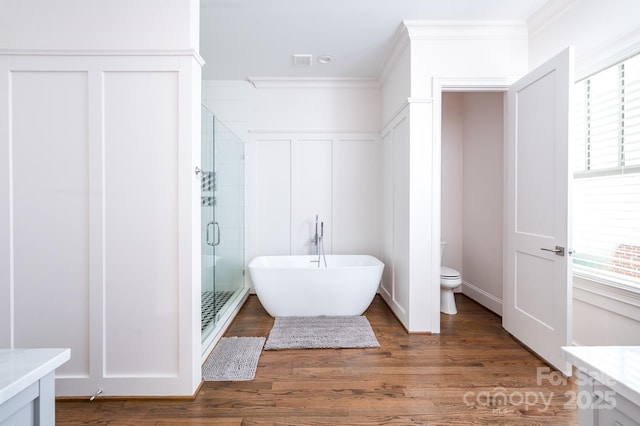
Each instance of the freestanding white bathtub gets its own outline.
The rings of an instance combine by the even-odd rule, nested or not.
[[[262,256],[252,259],[248,266],[255,291],[262,305],[271,316],[332,316],[361,315],[371,303],[378,289],[384,266],[382,262],[373,256],[365,255],[326,255],[326,268],[322,259],[318,268],[318,256],[300,255],[298,256]]]

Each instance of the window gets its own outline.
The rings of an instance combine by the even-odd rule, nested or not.
[[[574,270],[578,274],[584,274],[597,279],[640,288],[640,54],[576,83],[576,116],[574,133],[573,198]]]

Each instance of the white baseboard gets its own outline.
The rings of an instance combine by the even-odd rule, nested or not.
[[[479,288],[463,280],[462,286],[462,290],[463,294],[500,316],[502,316],[502,301],[494,296]]]

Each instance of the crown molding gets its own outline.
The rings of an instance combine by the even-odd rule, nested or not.
[[[528,30],[527,23],[523,21],[474,21],[406,20],[401,23],[396,32],[379,74],[378,80],[384,82],[397,63],[399,58],[410,45],[412,41],[421,40],[528,40]]]
[[[70,57],[90,56],[105,57],[113,57],[117,56],[126,57],[136,56],[161,57],[167,57],[186,56],[191,57],[202,66],[205,62],[197,51],[188,49],[184,50],[59,50],[15,49],[0,49],[0,56],[54,56],[61,57],[65,56]]]
[[[531,15],[527,22],[530,38],[532,38],[539,34],[543,29],[554,21],[559,17],[564,14],[576,4],[580,0],[556,0],[552,1],[549,1],[539,9]]]
[[[397,63],[399,58],[410,45],[409,33],[406,26],[403,21],[398,27],[395,33],[390,46],[385,56],[385,59],[382,64],[381,68],[378,73],[378,81],[384,82]]]
[[[526,21],[455,21],[407,20],[402,23],[407,29],[410,40],[446,40],[509,39],[528,39],[528,29]]]
[[[289,78],[285,77],[281,78],[275,77],[248,77],[247,81],[251,83],[256,89],[275,88],[377,88],[381,87],[376,79],[370,78]]]

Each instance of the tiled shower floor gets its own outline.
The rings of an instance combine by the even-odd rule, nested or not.
[[[204,331],[209,324],[214,320],[215,316],[219,313],[226,302],[230,299],[234,292],[230,291],[205,291],[201,293],[202,320],[201,331]]]

